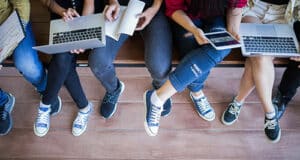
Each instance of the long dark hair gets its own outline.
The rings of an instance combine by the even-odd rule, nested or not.
[[[201,15],[203,17],[212,17],[220,15],[224,15],[226,4],[227,0],[191,0],[190,6],[189,4],[188,7],[188,12],[195,16]]]

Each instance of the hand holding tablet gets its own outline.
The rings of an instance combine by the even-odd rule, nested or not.
[[[232,36],[229,32],[225,31],[220,31],[222,32],[217,32],[205,33],[206,38],[207,38],[210,43],[215,49],[220,50],[228,49],[241,47],[241,43]]]

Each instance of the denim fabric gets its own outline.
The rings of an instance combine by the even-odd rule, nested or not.
[[[4,106],[5,104],[8,100],[8,96],[6,92],[4,92],[0,87],[0,107]]]
[[[47,78],[45,70],[38,56],[37,51],[33,50],[32,47],[35,46],[35,42],[34,37],[32,30],[31,23],[27,24],[25,32],[26,34],[25,38],[23,39],[15,50],[13,55],[13,59],[16,67],[23,76],[24,76],[26,80],[33,84],[39,92],[41,92],[45,90],[46,86]]]
[[[205,81],[207,78],[211,69],[224,59],[230,52],[230,49],[222,50],[217,50],[209,44],[203,45],[198,44],[193,36],[186,37],[185,35],[187,32],[185,29],[177,24],[173,23],[172,28],[174,33],[175,43],[177,44],[180,54],[182,58],[179,64],[174,71],[170,74],[169,78],[171,82],[174,87],[178,92],[183,91],[187,86],[192,92],[196,92],[202,89]],[[210,20],[195,20],[193,21],[196,26],[202,29],[205,33],[225,30],[224,17],[217,17]]]
[[[43,93],[42,103],[47,104],[53,104],[57,99],[58,94],[60,89],[61,89],[62,85],[65,85],[68,91],[73,99],[77,105],[80,110],[88,105],[88,101],[85,95],[83,90],[79,79],[78,74],[76,71],[76,55],[75,55],[68,52],[64,53],[54,54],[49,65],[48,72],[48,80],[46,89]]]
[[[166,80],[171,69],[172,49],[172,42],[171,33],[167,19],[164,14],[162,10],[160,10],[148,25],[145,29],[140,32],[144,40],[145,48],[145,59],[146,65],[153,79],[153,86],[156,88],[160,87]],[[92,71],[105,88],[107,92],[112,93],[117,89],[118,79],[116,76],[115,70],[113,62],[119,49],[128,37],[127,35],[122,35],[118,42],[106,36],[106,46],[99,48],[93,50],[89,57],[89,64]],[[143,52],[140,53],[143,54]]]

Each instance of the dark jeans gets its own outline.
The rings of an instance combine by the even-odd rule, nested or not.
[[[174,71],[170,74],[169,78],[171,82],[174,87],[178,92],[183,91],[187,87],[193,92],[200,91],[203,87],[204,83],[208,76],[210,72],[210,70],[220,62],[229,54],[230,50],[217,50],[209,44],[203,45],[198,44],[193,36],[188,37],[184,36],[187,32],[184,28],[175,23],[173,23],[172,27],[176,44],[178,47],[181,56],[183,57],[179,64]],[[193,20],[194,24],[200,28],[205,32],[212,32],[225,30],[224,17],[217,17],[210,20]]]
[[[298,67],[300,64],[300,62],[298,62],[290,61],[290,62],[287,68],[284,73],[281,81],[279,87],[278,87],[280,92],[284,98],[287,104],[288,103],[296,93],[297,89],[300,85],[300,70]],[[295,33],[297,37],[298,41],[300,41],[300,21],[298,21],[294,23],[294,27]]]
[[[78,74],[76,71],[76,55],[67,52],[65,53],[54,54],[49,65],[48,72],[48,79],[46,89],[43,94],[42,102],[45,104],[52,104],[56,101],[58,94],[58,93],[64,83],[66,87],[71,96],[77,105],[80,110],[88,105],[88,101],[85,95],[83,90],[79,79]]]
[[[290,61],[290,62],[287,68],[284,73],[281,81],[279,86],[279,90],[282,95],[285,99],[287,103],[289,102],[296,93],[297,89],[300,85],[300,70],[298,67],[300,64],[299,62]]]
[[[160,10],[148,25],[145,29],[140,32],[145,44],[145,62],[148,69],[153,79],[153,86],[158,89],[167,79],[169,73],[171,69],[172,51],[172,43],[171,32],[169,28],[169,23],[162,10]],[[118,84],[118,80],[113,63],[117,54],[119,49],[128,37],[127,35],[121,35],[121,36],[118,42],[109,37],[106,37],[106,47],[97,48],[93,50],[89,57],[89,65],[92,71],[105,88],[107,92],[112,93],[117,89]],[[143,54],[143,52],[140,53]]]

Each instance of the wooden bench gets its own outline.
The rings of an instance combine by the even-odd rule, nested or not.
[[[138,34],[134,36],[129,38],[121,48],[116,58],[115,62],[116,66],[135,66],[133,67],[145,66],[144,59],[144,51],[143,42],[140,36],[137,36]],[[47,8],[43,7],[39,1],[40,0],[31,0],[31,21],[33,29],[36,39],[37,45],[48,44],[49,26],[49,22],[50,16]],[[240,49],[235,49],[217,66],[229,67],[236,66],[240,67],[243,66],[245,58],[241,54]],[[87,66],[87,62],[88,54],[79,54],[77,62],[78,66]],[[275,66],[285,66],[287,63],[287,59],[275,59]],[[51,56],[40,53],[39,55],[43,62],[48,62]],[[176,51],[174,51],[173,58],[173,63],[174,65],[178,64],[179,60],[178,55]],[[4,66],[13,65],[12,60],[7,60],[4,62]]]

